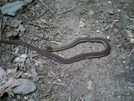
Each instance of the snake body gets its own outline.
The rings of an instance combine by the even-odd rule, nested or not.
[[[105,50],[97,52],[84,53],[73,56],[69,58],[64,58],[51,52],[46,51],[36,47],[27,43],[22,41],[13,40],[7,41],[9,40],[0,40],[0,43],[11,44],[17,44],[25,46],[31,49],[32,50],[37,52],[43,55],[44,56],[48,57],[55,60],[56,61],[61,63],[66,64],[72,63],[77,61],[89,58],[89,59],[92,58],[97,58],[105,56],[109,54],[111,49],[111,46],[109,42],[105,38],[99,37],[81,37],[74,40],[74,41],[67,45],[53,50],[51,51],[57,51],[66,49],[74,46],[79,43],[84,42],[98,42],[102,43],[105,47]]]

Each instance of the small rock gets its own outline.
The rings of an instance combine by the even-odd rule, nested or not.
[[[112,15],[114,14],[113,10],[109,9],[111,10],[108,10],[108,12],[111,16]]]
[[[90,10],[88,14],[90,16],[94,15],[94,11]]]
[[[121,96],[118,96],[118,98],[121,98]]]
[[[30,99],[27,101],[36,101],[34,99]]]
[[[129,25],[131,26],[127,26],[125,27],[131,30],[134,30],[134,25]]]
[[[28,94],[35,91],[36,90],[36,86],[35,85],[32,81],[25,79],[18,79],[22,84],[14,88],[13,91],[15,94]]]
[[[23,1],[17,1],[13,3],[9,3],[5,5],[0,8],[3,14],[5,15],[5,14],[13,16],[17,15],[20,11],[26,7],[27,3]]]
[[[90,81],[88,83],[88,88],[87,86],[88,90],[90,90],[92,89],[92,83],[94,82]]]
[[[16,99],[21,99],[21,96],[19,95],[15,96],[18,98]]]
[[[99,31],[101,30],[96,30],[97,33],[101,32]]]
[[[134,43],[134,39],[132,37],[130,40],[131,43]]]
[[[29,97],[28,96],[24,96],[24,98],[26,101]]]
[[[110,4],[113,2],[109,1],[107,2]]]
[[[107,36],[107,39],[110,40],[110,36]]]
[[[122,61],[122,63],[126,63],[126,61]]]
[[[34,2],[32,1],[34,0],[25,0],[25,2],[30,3]]]
[[[80,27],[84,27],[85,23],[84,25],[84,22],[80,21],[79,24]]]
[[[121,12],[121,10],[119,9],[116,10],[119,12]]]

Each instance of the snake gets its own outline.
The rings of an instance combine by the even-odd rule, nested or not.
[[[29,48],[30,49],[37,52],[42,55],[46,57],[50,58],[58,62],[63,64],[67,64],[75,62],[80,60],[87,59],[98,58],[106,56],[109,54],[110,54],[111,48],[111,46],[108,40],[102,37],[80,37],[78,38],[77,38],[69,44],[66,45],[58,48],[55,48],[51,50],[44,50],[34,46],[28,43],[23,41],[13,40],[0,40],[0,43],[9,44],[15,44],[22,45]],[[105,48],[104,50],[100,51],[91,52],[85,53],[81,53],[77,55],[67,58],[65,58],[59,55],[55,54],[52,52],[50,51],[61,51],[72,47],[78,44],[78,43],[82,43],[83,42],[95,42],[99,43],[98,42],[103,44]]]

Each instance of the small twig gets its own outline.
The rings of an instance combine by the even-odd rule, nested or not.
[[[0,40],[2,37],[2,33],[4,28],[3,19],[3,15],[0,9]]]
[[[131,55],[134,51],[134,49],[133,49],[128,56],[130,57]]]
[[[52,14],[54,12],[41,0],[39,0],[45,7],[49,9]]]
[[[34,23],[23,20],[22,22],[29,23],[27,24],[33,25],[37,27],[46,28],[55,28],[59,26],[43,26],[35,24]]]
[[[52,41],[59,42],[61,41],[51,39],[49,38],[38,36],[40,35],[33,34],[34,36],[44,39],[48,41],[51,41],[54,42]]]
[[[21,11],[19,13],[17,16],[17,18],[25,11],[28,9],[27,7],[25,8]]]
[[[81,5],[84,1],[85,1],[87,0],[82,0],[79,4],[74,7],[72,7],[72,8],[67,10],[67,11],[59,13],[59,15],[65,13],[66,13],[76,8]]]
[[[43,14],[44,16],[44,14],[47,10],[44,11],[44,12],[35,18],[31,19],[32,20],[33,20],[40,18]]]
[[[66,84],[62,83],[58,83],[54,81],[55,82],[49,82],[47,83],[54,84],[61,85],[64,86],[68,86]]]
[[[37,27],[46,28],[55,28],[59,26],[43,26],[35,24],[34,23],[23,20],[22,22],[29,23],[27,24],[33,25]],[[51,39],[49,38],[42,37],[38,35],[34,34],[33,33],[34,36],[44,39],[48,41],[52,41],[59,42],[61,41]]]

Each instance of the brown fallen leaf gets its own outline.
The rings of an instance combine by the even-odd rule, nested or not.
[[[112,24],[109,26],[112,28],[116,22],[120,21],[118,20],[113,20]]]
[[[34,60],[35,63],[42,64],[44,65],[48,63],[45,62],[43,62],[36,60]]]
[[[48,22],[45,20],[41,19],[41,21],[47,24]]]
[[[6,37],[10,37],[20,35],[18,36],[22,36],[24,34],[25,30],[24,26],[22,25],[22,21],[14,19],[15,20],[11,20],[13,21],[7,23],[6,25],[13,28],[12,29],[11,31],[6,33]]]
[[[82,35],[84,36],[80,36],[83,37],[88,37],[88,35]]]
[[[15,69],[11,69],[6,71],[1,67],[0,68],[0,98],[4,93],[8,93],[9,96],[14,96],[13,91],[12,93],[12,89],[16,86],[20,85],[21,84],[17,79],[21,74],[23,72],[18,72],[16,68]]]
[[[60,54],[54,53],[57,55],[64,58],[64,56]]]
[[[130,29],[126,30],[126,34],[127,33],[129,37],[134,37],[134,34],[132,34],[132,30],[128,30]]]
[[[57,81],[62,82],[61,79],[57,79]]]

